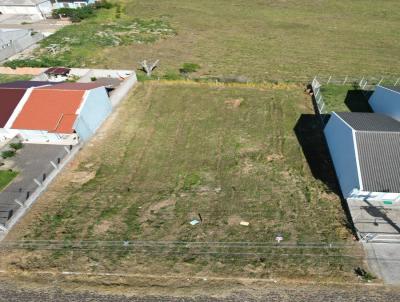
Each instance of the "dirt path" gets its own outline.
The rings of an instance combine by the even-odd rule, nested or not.
[[[133,294],[121,288],[118,295],[114,294],[104,295],[87,291],[83,292],[69,292],[63,291],[56,287],[45,289],[36,290],[30,289],[24,289],[12,284],[0,281],[0,302],[44,302],[48,301],[57,302],[91,302],[95,301],[102,302],[129,302],[127,301],[138,302],[162,301],[169,302],[227,302],[246,301],[250,302],[255,301],[284,301],[315,302],[323,301],[327,302],[334,301],[342,302],[353,301],[399,301],[400,297],[400,291],[394,289],[369,287],[349,288],[302,286],[277,286],[271,285],[261,290],[249,289],[245,290],[239,289],[226,295],[205,295],[207,294],[175,296]]]

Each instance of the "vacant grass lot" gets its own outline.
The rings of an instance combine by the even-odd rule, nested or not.
[[[226,88],[195,84],[160,84],[149,82],[140,87],[120,108],[117,117],[109,121],[108,132],[104,133],[81,154],[71,170],[66,172],[52,189],[34,206],[25,223],[16,228],[10,238],[44,240],[135,240],[158,241],[235,242],[265,243],[272,242],[277,234],[282,234],[286,242],[348,242],[349,236],[339,198],[321,181],[314,179],[298,140],[305,142],[307,136],[314,149],[318,149],[319,136],[310,138],[310,132],[303,131],[304,119],[310,123],[311,102],[298,85],[272,86],[267,89]],[[73,263],[80,269],[133,270],[137,272],[153,267],[163,271],[173,268],[174,272],[227,272],[248,274],[252,276],[266,276],[277,264],[283,270],[282,274],[292,276],[305,276],[323,273],[338,279],[350,273],[353,267],[334,259],[303,257],[275,262],[270,259],[251,263],[251,269],[242,263],[234,265],[201,257],[179,256],[161,256],[155,263],[153,256],[130,257],[106,253],[106,256],[87,251],[72,262],[69,253],[57,252],[43,258],[24,258],[19,265],[25,268],[64,267]],[[189,225],[190,220],[199,219],[199,213],[204,221],[196,226]],[[250,226],[240,226],[241,221],[248,221]]]
[[[175,72],[186,62],[192,62],[203,66],[196,76],[242,75],[252,81],[273,80],[290,80],[307,82],[315,74],[366,76],[378,76],[391,73],[398,74],[397,65],[392,63],[399,60],[400,46],[397,42],[398,22],[400,18],[400,10],[393,9],[398,4],[398,0],[381,0],[377,6],[375,0],[358,1],[338,0],[319,1],[315,0],[258,1],[252,0],[210,0],[196,1],[174,0],[165,1],[153,0],[142,1],[138,0],[121,1],[116,1],[122,4],[122,15],[118,19],[116,9],[104,10],[98,17],[63,29],[43,42],[43,47],[56,43],[61,47],[52,59],[74,67],[91,66],[113,68],[139,68],[138,62],[144,59],[161,59],[157,75]],[[145,26],[128,28],[136,17],[145,22],[155,19],[156,28],[155,33],[140,38],[142,30],[152,29]],[[163,39],[153,38],[162,36],[163,30],[171,28],[176,34]],[[42,53],[41,56],[49,58],[46,63],[51,64],[51,56]]]
[[[259,1],[237,0],[233,1],[223,0],[186,1],[180,0],[163,1],[153,0],[146,1],[133,0],[126,1],[125,12],[129,17],[148,18],[161,18],[169,22],[178,35],[152,44],[137,44],[105,49],[100,55],[99,66],[118,67],[137,67],[137,60],[153,58],[161,60],[159,74],[178,69],[184,62],[198,63],[203,67],[198,75],[243,75],[254,81],[265,80],[293,80],[306,76],[310,77],[316,74],[353,75],[358,76],[397,73],[395,58],[399,58],[400,45],[396,42],[398,23],[400,12],[392,9],[397,5],[397,0],[383,0],[377,6],[375,0],[359,1],[333,1],[299,0],[277,1],[273,0]]]

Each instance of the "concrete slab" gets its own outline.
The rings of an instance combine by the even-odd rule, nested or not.
[[[387,284],[396,285],[400,284],[400,243],[363,243],[367,255],[367,259],[370,269]]]

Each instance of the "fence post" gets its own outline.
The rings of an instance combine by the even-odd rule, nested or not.
[[[332,76],[329,76],[327,83],[328,85],[330,83]]]
[[[346,76],[342,85],[346,84],[348,77],[349,76]]]

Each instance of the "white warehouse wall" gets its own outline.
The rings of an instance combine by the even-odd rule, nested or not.
[[[348,197],[354,188],[360,189],[360,182],[358,174],[357,161],[355,149],[355,143],[353,135],[353,129],[341,119],[333,112],[324,130],[325,135],[329,150],[340,186],[344,198]]]
[[[400,93],[381,86],[377,86],[369,101],[369,104],[374,112],[383,114],[391,117],[399,121],[400,121]]]

